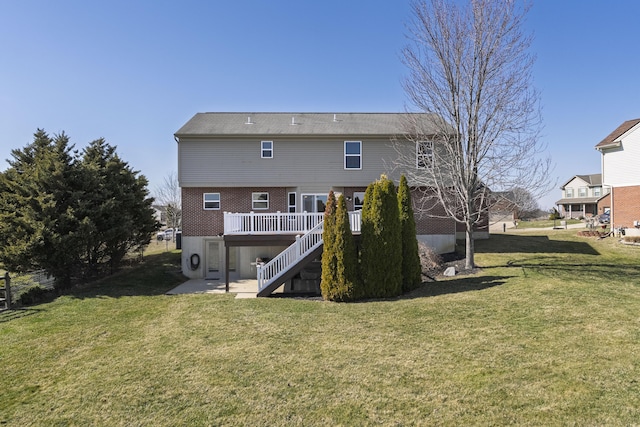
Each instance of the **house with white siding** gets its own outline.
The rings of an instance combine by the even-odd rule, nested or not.
[[[591,218],[609,212],[610,208],[610,187],[602,183],[602,174],[590,174],[588,175],[576,175],[560,187],[562,194],[562,198],[556,202],[558,212],[565,218]]]
[[[610,200],[611,214],[611,228],[628,227],[627,234],[640,234],[640,183],[640,119],[626,120],[599,143],[594,147],[601,152],[602,183],[611,188]]]
[[[258,277],[261,295],[267,295],[282,284],[289,291],[317,289],[317,283],[308,283],[314,275],[303,270],[321,255],[322,245],[321,238],[323,214],[329,191],[344,195],[350,212],[354,234],[359,234],[359,213],[367,186],[385,173],[398,184],[401,172],[390,167],[398,155],[391,142],[396,141],[416,156],[416,168],[426,167],[433,148],[433,140],[413,142],[403,138],[405,113],[198,113],[175,133],[178,149],[178,178],[182,193],[182,270],[187,277],[226,281]],[[452,219],[416,216],[418,238],[441,254],[455,250],[456,224]],[[436,129],[433,115],[420,114],[411,116],[421,121],[423,129]]]

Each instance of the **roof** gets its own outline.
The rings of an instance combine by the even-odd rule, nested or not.
[[[603,194],[605,195],[594,197],[571,198],[564,198],[559,200],[555,202],[556,205],[567,204],[585,204],[596,203],[600,200],[609,195],[610,193]]]
[[[611,146],[617,146],[619,143],[618,139],[624,134],[635,126],[640,122],[640,118],[636,119],[628,120],[624,122],[617,128],[599,143],[594,148],[599,149],[605,148]]]
[[[207,112],[195,114],[190,120],[175,133],[175,137],[222,135],[369,135],[398,135],[406,133],[405,123],[407,118],[422,118],[421,123],[425,133],[437,134],[436,121],[438,115],[425,113],[295,113]]]
[[[590,186],[601,186],[602,184],[602,174],[598,173],[599,174],[579,175],[575,175],[564,184],[560,187],[560,189],[564,189],[568,184],[576,178],[579,178],[584,181]]]

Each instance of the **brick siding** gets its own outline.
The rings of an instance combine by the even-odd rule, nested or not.
[[[183,236],[214,236],[224,233],[224,212],[237,212],[246,213],[252,211],[261,213],[276,212],[287,212],[287,193],[286,188],[275,187],[271,188],[257,187],[253,188],[241,187],[230,188],[204,187],[188,187],[182,189],[182,209]],[[253,192],[269,192],[269,209],[252,210],[252,196]],[[203,210],[203,193],[220,193],[220,210]]]
[[[616,187],[612,189],[612,193],[613,203],[611,207],[613,212],[613,222],[615,227],[633,227],[633,222],[640,220],[640,186],[629,186],[627,187]]]

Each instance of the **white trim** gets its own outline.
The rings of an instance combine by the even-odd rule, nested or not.
[[[203,210],[220,210],[221,200],[221,198],[220,193],[203,193]],[[217,195],[217,200],[207,200],[207,195]],[[217,201],[217,207],[206,207],[207,203],[216,203]]]
[[[267,192],[252,192],[252,209],[255,210],[268,210],[269,208],[269,193]],[[256,203],[265,203],[266,201],[266,207],[256,207]],[[255,196],[259,195],[266,195],[266,199],[256,199]]]
[[[261,141],[261,158],[266,159],[270,159],[274,157],[274,145],[273,141],[269,141],[265,140],[266,141]],[[265,148],[265,143],[267,143],[271,146],[269,148]],[[270,155],[265,155],[266,152],[270,153]]]
[[[362,141],[344,141],[344,148],[343,152],[344,160],[343,158],[344,166],[344,170],[362,170],[363,162],[363,152]],[[351,157],[357,157],[359,160],[359,168],[351,167],[347,167],[347,158]],[[352,143],[357,143],[359,147],[359,154],[347,153],[347,145]]]

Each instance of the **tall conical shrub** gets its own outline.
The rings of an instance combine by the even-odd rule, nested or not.
[[[336,281],[336,254],[335,250],[336,216],[336,201],[334,192],[330,190],[324,214],[323,233],[323,250],[321,263],[322,269],[320,286],[322,295],[325,300],[331,299],[330,297],[333,293],[332,288]]]
[[[335,221],[334,249],[335,257],[335,281],[332,286],[329,286],[328,299],[336,301],[349,301],[354,299],[354,293],[356,289],[358,277],[357,264],[357,256],[355,244],[353,240],[346,203],[343,194],[338,197]]]
[[[383,174],[380,179],[368,187],[365,196],[362,214],[361,249],[361,275],[363,282],[364,297],[390,297],[399,295],[402,290],[402,245],[397,196],[393,182]]]
[[[406,177],[402,174],[397,195],[402,238],[402,275],[403,279],[402,288],[404,292],[414,289],[421,283],[421,266],[418,248],[418,243],[416,235],[416,227],[410,191]]]

